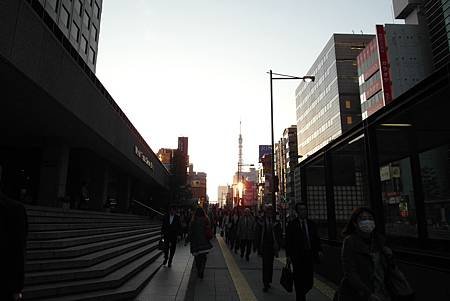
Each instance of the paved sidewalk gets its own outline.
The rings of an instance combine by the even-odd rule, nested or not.
[[[212,239],[213,248],[208,255],[205,271],[203,279],[198,278],[195,264],[193,265],[185,301],[213,301],[217,300],[238,301],[240,300],[233,282],[217,239]]]
[[[295,301],[295,293],[289,293],[284,290],[279,283],[281,275],[281,270],[283,266],[282,260],[275,260],[272,288],[266,294],[262,290],[262,259],[254,253],[251,254],[249,262],[229,250],[228,246],[224,243],[221,237],[217,237],[213,242],[214,248],[208,256],[208,260],[204,279],[199,279],[193,266],[188,288],[188,290],[185,301],[191,301],[233,300],[272,300],[276,301],[285,300]],[[314,288],[307,295],[307,301],[331,301],[331,299],[317,289],[316,283]]]
[[[189,246],[184,246],[183,243],[178,243],[174,258],[171,267],[163,266],[160,269],[134,301],[147,301],[151,300],[166,301],[181,301],[185,300],[185,296],[187,291],[188,283],[192,267],[193,257],[191,256]],[[162,255],[158,260],[161,265],[164,258]]]

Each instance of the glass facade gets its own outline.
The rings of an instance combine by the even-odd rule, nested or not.
[[[361,119],[361,115],[356,60],[357,56],[367,43],[373,39],[374,35],[359,35],[335,34],[329,41],[307,74],[314,75],[317,80],[313,83],[301,83],[296,90],[296,103],[298,154],[305,157],[315,152],[350,128]],[[350,106],[346,105],[350,101]]]
[[[406,95],[399,96],[394,104],[381,109],[331,143],[325,148],[301,162],[295,172],[295,182],[297,201],[307,201],[309,216],[319,224],[321,238],[331,240],[343,240],[341,232],[355,207],[368,206],[375,210],[377,224],[380,230],[386,234],[392,245],[403,248],[418,248],[422,251],[443,252],[450,255],[450,124],[448,120],[448,95],[450,95],[450,68],[440,70],[414,88]]]
[[[425,12],[427,19],[430,36],[434,63],[434,67],[439,68],[444,63],[448,62],[450,58],[450,0],[427,0],[425,3]]]

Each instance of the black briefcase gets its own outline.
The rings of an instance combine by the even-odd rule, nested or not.
[[[282,270],[282,276],[281,274],[280,284],[285,288],[287,292],[292,292],[293,290],[293,274],[290,265],[287,264]]]

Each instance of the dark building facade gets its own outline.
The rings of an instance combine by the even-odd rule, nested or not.
[[[98,52],[98,46],[102,6],[102,0],[41,0],[32,2],[36,5],[38,3],[42,5],[48,15],[55,23],[81,57],[93,72],[95,72]]]
[[[309,216],[318,223],[326,257],[324,261],[317,269],[318,273],[337,283],[343,278],[340,263],[340,249],[343,238],[342,231],[354,208],[364,206],[372,208],[375,213],[377,228],[386,235],[388,244],[392,247],[401,269],[404,273],[417,293],[417,300],[426,300],[432,296],[432,300],[448,300],[450,296],[448,285],[450,281],[450,200],[450,123],[448,119],[448,97],[450,93],[450,66],[446,65],[387,105],[356,125],[351,129],[301,162],[296,170],[300,188],[301,200],[307,200]],[[323,203],[322,210],[318,215],[314,202]]]
[[[424,4],[430,37],[435,69],[450,61],[450,0],[426,0]]]
[[[64,203],[69,202],[71,207],[76,207],[81,198],[88,199],[87,209],[100,210],[112,203],[116,204],[118,210],[124,212],[128,210],[133,199],[157,208],[162,207],[169,197],[169,174],[140,134],[94,74],[92,69],[44,8],[42,1],[8,0],[1,3],[0,18],[0,78],[3,84],[0,108],[0,130],[2,137],[0,144],[0,157],[2,190],[11,197],[33,205],[60,207]],[[58,1],[59,6],[76,1]]]
[[[305,157],[315,152],[350,128],[361,119],[361,112],[356,57],[374,37],[373,35],[339,34],[334,34],[328,42],[310,69],[307,74],[316,76],[316,81],[312,83],[302,82],[296,90],[296,103],[298,154]]]

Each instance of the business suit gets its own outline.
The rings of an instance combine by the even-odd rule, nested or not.
[[[279,255],[278,254],[280,243],[279,239],[281,236],[281,225],[269,217],[265,217],[258,222],[257,227],[257,238],[258,254],[262,256],[263,262],[263,277],[264,291],[267,291],[268,287],[270,287],[270,283],[272,282],[273,272],[273,267],[274,257]]]
[[[26,241],[28,230],[28,225],[27,216],[25,208],[22,204],[7,197],[0,192],[0,267],[0,300],[13,300],[13,294],[17,294],[22,292],[24,285],[24,271],[25,257]]]
[[[319,252],[322,251],[316,225],[314,222],[308,219],[303,219],[297,218],[289,222],[286,233],[286,254],[292,262],[296,295],[297,300],[306,300],[305,297],[306,293],[313,287],[313,264],[319,262]]]
[[[167,214],[164,218],[161,230],[166,244],[164,251],[164,264],[169,261],[168,265],[171,266],[172,260],[176,249],[177,239],[181,231],[181,221],[179,216],[175,214],[172,215],[172,221],[171,219],[171,215]],[[170,250],[170,256],[168,255]]]

